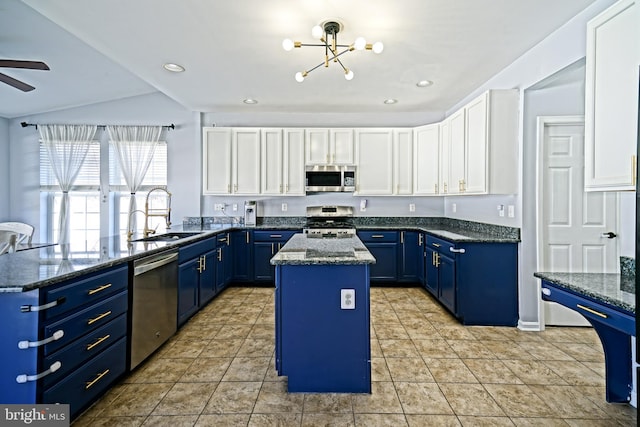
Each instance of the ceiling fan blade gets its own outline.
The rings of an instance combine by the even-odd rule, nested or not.
[[[46,63],[39,61],[9,60],[11,59],[0,59],[0,67],[11,68],[33,69],[36,70],[51,70]]]
[[[0,73],[0,81],[5,83],[24,92],[28,92],[33,90],[36,88],[19,80],[13,78],[9,76],[2,73]]]

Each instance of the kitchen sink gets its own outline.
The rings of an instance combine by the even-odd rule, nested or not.
[[[136,239],[132,241],[136,242],[165,242],[176,241],[185,238],[201,234],[201,232],[172,232],[158,235],[154,235],[144,238]]]

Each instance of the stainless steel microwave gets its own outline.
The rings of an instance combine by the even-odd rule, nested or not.
[[[355,166],[315,165],[313,166],[307,166],[305,171],[306,177],[306,192],[355,192]]]

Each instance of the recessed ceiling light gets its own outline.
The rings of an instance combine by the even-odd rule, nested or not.
[[[433,84],[433,82],[429,80],[422,80],[418,82],[417,81],[416,86],[421,87],[425,87],[429,86]]]
[[[243,102],[246,104],[256,104],[259,102],[255,99],[251,98],[248,98],[243,100]]]
[[[384,104],[388,104],[388,105],[392,104],[396,104],[398,101],[395,99],[386,99],[385,101],[384,99]]]
[[[182,66],[178,64],[172,63],[165,63],[164,65],[163,63],[163,68],[168,71],[177,73],[186,71],[184,70],[186,69]]]

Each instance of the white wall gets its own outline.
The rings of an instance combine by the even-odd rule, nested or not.
[[[10,159],[11,176],[9,192],[9,215],[15,220],[23,221],[35,225],[38,233],[40,221],[39,216],[39,160],[38,131],[33,127],[22,128],[19,122],[69,124],[116,124],[131,125],[154,124],[167,125],[173,123],[177,129],[165,132],[168,145],[168,187],[173,194],[172,207],[174,222],[180,222],[184,216],[193,216],[199,212],[200,208],[201,169],[199,160],[201,155],[201,136],[199,115],[189,111],[161,93],[156,93],[115,101],[95,104],[88,106],[17,118],[9,121]]]
[[[12,218],[9,217],[9,180],[10,176],[9,163],[10,146],[9,141],[9,123],[8,119],[0,118],[0,201],[0,221],[8,221]]]

